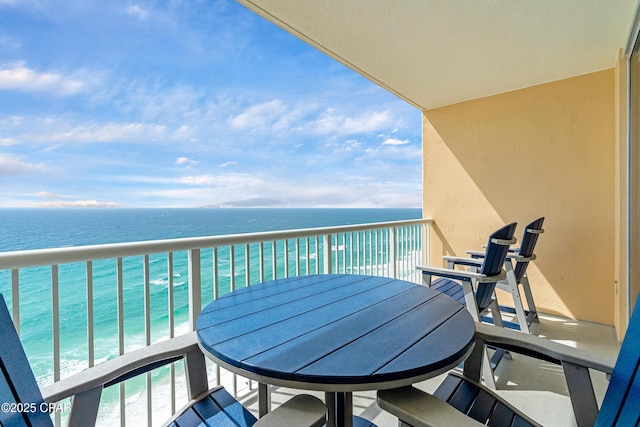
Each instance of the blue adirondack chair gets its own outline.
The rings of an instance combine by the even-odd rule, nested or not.
[[[514,234],[516,223],[512,223],[502,227],[490,235],[482,260],[460,258],[457,265],[468,265],[478,271],[470,271],[456,270],[452,268],[441,268],[419,265],[415,267],[422,272],[423,281],[427,286],[434,287],[432,277],[440,277],[448,279],[449,287],[439,286],[438,290],[459,300],[466,305],[472,316],[476,321],[480,321],[479,313],[490,307],[494,301],[493,294],[497,282],[506,279],[506,272],[503,267],[511,244],[515,243]]]
[[[43,394],[39,388],[9,314],[4,298],[0,295],[0,402],[2,406],[0,413],[0,425],[4,427],[44,427],[53,426],[49,411],[52,404],[68,397],[74,397],[67,425],[85,427],[95,425],[102,389],[177,360],[184,359],[188,392],[191,402],[164,424],[172,427],[209,426],[234,426],[279,427],[286,425],[323,426],[326,418],[326,408],[320,400],[310,395],[297,395],[278,408],[258,420],[223,388],[219,386],[209,390],[204,356],[198,346],[195,333],[189,334],[137,350],[89,369],[47,387]]]
[[[539,235],[544,232],[542,227],[545,218],[541,217],[527,224],[524,228],[521,244],[518,248],[510,249],[505,261],[505,268],[507,272],[507,278],[497,283],[496,287],[510,293],[513,300],[513,307],[499,305],[499,311],[515,314],[519,323],[503,322],[503,326],[521,330],[526,333],[530,333],[529,326],[534,322],[539,322],[538,315],[527,274],[527,268],[530,262],[536,259],[534,251]],[[485,253],[484,251],[467,251],[467,254],[478,261],[478,267]],[[454,268],[461,259],[456,257],[444,257],[448,268]],[[528,310],[525,310],[520,287],[522,287]],[[466,265],[469,265],[468,258],[462,258],[463,261],[467,261]],[[482,318],[485,320],[493,322],[493,319]]]
[[[539,235],[543,233],[542,225],[545,217],[541,217],[528,224],[524,229],[521,245],[517,248],[510,248],[505,260],[505,268],[507,275],[505,279],[497,282],[496,287],[511,293],[514,301],[514,307],[499,306],[496,310],[517,314],[518,323],[504,322],[500,319],[494,319],[486,316],[482,317],[483,321],[494,322],[498,325],[510,327],[528,333],[530,324],[538,321],[538,316],[527,275],[527,268],[530,262],[536,259],[534,251]],[[486,251],[466,251],[471,258],[448,256],[443,257],[447,264],[447,269],[453,269],[457,266],[462,266],[474,269],[479,269],[485,256]],[[440,279],[432,283],[432,287],[457,299],[464,304],[465,300],[462,288],[450,279]],[[486,307],[478,306],[481,315],[489,309],[494,308],[489,305],[494,301],[485,301]],[[519,288],[521,285],[527,302],[528,310],[525,310]]]
[[[424,284],[450,296],[464,304],[476,322],[481,321],[481,314],[490,309],[492,316],[496,321],[496,325],[501,326],[499,308],[494,296],[494,291],[497,283],[506,279],[507,273],[504,267],[506,258],[511,245],[517,241],[513,237],[516,227],[516,222],[501,227],[490,235],[482,260],[460,258],[457,265],[464,265],[470,267],[475,271],[457,270],[453,267],[443,268],[419,265],[415,267],[422,272]],[[495,388],[495,381],[493,375],[493,368],[504,353],[501,350],[493,360],[493,367],[488,359],[484,361],[484,379],[490,387]],[[432,282],[433,276],[443,278]]]
[[[640,312],[640,304],[637,303],[614,367],[607,361],[580,350],[534,336],[483,324],[476,324],[476,347],[465,363],[463,375],[449,374],[433,396],[411,387],[378,392],[378,403],[380,407],[398,417],[405,425],[417,427],[440,425],[501,425],[535,426],[540,425],[520,412],[492,391],[479,384],[481,349],[486,345],[493,344],[523,354],[562,366],[578,427],[636,426],[640,424]],[[599,411],[589,373],[589,368],[612,375]]]

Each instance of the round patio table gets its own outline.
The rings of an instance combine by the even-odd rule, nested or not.
[[[329,409],[328,426],[353,426],[351,393],[355,391],[388,389],[413,384],[440,374],[456,366],[469,355],[474,345],[474,322],[464,306],[444,294],[415,283],[385,277],[331,274],[293,277],[266,282],[237,290],[210,303],[198,316],[196,327],[201,347],[205,353],[221,366],[242,376],[262,383],[299,389],[324,391]],[[356,418],[356,424],[360,426],[363,420]]]

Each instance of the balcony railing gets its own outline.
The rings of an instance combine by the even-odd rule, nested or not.
[[[13,320],[41,386],[55,382],[78,371],[142,346],[173,337],[195,328],[195,321],[202,307],[212,300],[239,287],[284,277],[324,273],[345,273],[378,275],[416,281],[420,280],[414,266],[427,259],[432,219],[270,232],[10,252],[0,253],[0,289],[11,308]],[[129,382],[104,394],[99,418],[106,418],[109,425],[131,423],[131,413],[143,413],[148,425],[169,417],[187,396],[181,396],[176,371],[181,367],[172,366],[165,372],[147,374],[143,384]],[[228,387],[237,396],[253,391],[253,384],[221,372],[220,368],[212,366],[212,378]],[[63,415],[56,413],[55,424],[60,425]],[[144,393],[147,399],[137,398]]]

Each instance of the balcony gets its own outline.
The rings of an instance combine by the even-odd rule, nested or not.
[[[394,277],[414,281],[420,280],[414,267],[427,253],[432,220],[416,220],[346,226],[102,245],[0,253],[0,290],[10,306],[14,322],[41,387],[132,350],[194,330],[197,315],[208,302],[237,288],[272,279],[318,273],[356,273]],[[139,414],[150,425],[166,419],[186,402],[185,388],[173,365],[168,371],[149,375],[138,384],[134,379],[116,390],[106,390],[99,418],[111,423],[118,418],[124,426],[140,423]],[[208,376],[240,398],[252,393],[256,386],[212,366]],[[35,291],[42,283],[50,284],[50,295]],[[56,423],[60,426],[64,414],[56,414]],[[46,339],[34,339],[44,331]],[[75,305],[80,294],[80,306]]]
[[[421,280],[413,266],[431,258],[433,219],[414,220],[321,228],[50,249],[0,253],[0,291],[6,298],[29,359],[45,395],[49,384],[137,348],[174,337],[194,329],[195,321],[202,307],[212,300],[241,287],[276,278],[321,273],[346,273],[378,275],[417,282]],[[159,425],[186,402],[183,367],[178,363],[104,390],[97,425]],[[574,421],[560,368],[515,355],[513,359],[503,361],[496,372],[501,393],[533,415],[539,414],[542,422],[553,421],[554,425],[573,425]],[[544,315],[534,333],[600,354],[616,356],[618,344],[612,327]],[[211,362],[209,369],[210,382],[223,385],[257,414],[257,384],[225,371]],[[395,425],[395,420],[376,406],[374,391],[354,395],[354,412],[383,426]],[[282,403],[294,390],[274,388],[272,392],[274,404]],[[49,295],[33,292],[33,285],[44,281],[51,290]],[[433,379],[419,385],[426,390],[434,389],[440,379]],[[56,425],[65,425],[65,411],[53,415]],[[81,305],[72,306],[69,302],[71,294],[83,296]],[[596,377],[600,399],[607,380]],[[43,331],[48,337],[44,342],[33,338],[36,331]]]

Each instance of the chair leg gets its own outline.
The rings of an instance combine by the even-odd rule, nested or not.
[[[468,310],[475,322],[480,322],[481,320],[473,288],[474,288],[473,284],[469,281],[462,281],[462,284],[464,292],[466,308]],[[489,388],[496,389],[495,380],[491,366],[491,362],[485,345],[483,349],[482,366],[482,373],[484,380]]]
[[[524,308],[518,284],[515,277],[515,273],[511,261],[505,263],[505,267],[507,274],[507,278],[496,285],[497,288],[504,290],[510,293],[512,297],[518,323],[521,331],[525,333],[530,333],[529,326],[527,319],[527,315]]]
[[[490,310],[494,325],[498,327],[504,327],[497,299],[496,300],[495,295],[494,293],[494,298],[493,300],[488,307],[489,311]]]
[[[529,326],[527,320],[527,316],[523,306],[521,295],[518,286],[511,290],[513,298],[514,306],[520,327],[521,331],[530,334]]]
[[[492,389],[496,389],[495,377],[491,368],[491,362],[485,341],[482,340],[476,337],[475,345],[471,353],[464,362],[463,370],[464,376],[473,380],[479,383],[484,379],[486,386]]]
[[[562,366],[569,392],[569,394],[576,418],[576,422],[579,427],[594,426],[598,412],[598,407],[590,376],[589,369],[569,362],[562,362]]]
[[[522,284],[526,300],[527,300],[527,305],[530,313],[533,313],[533,321],[539,324],[539,319],[537,309],[533,297],[530,285],[527,274],[525,273],[522,279],[521,284]]]
[[[514,306],[520,327],[521,331],[529,334],[530,332],[525,311],[520,293],[519,287],[516,279],[514,270],[511,267],[511,263],[505,263],[507,271],[507,281],[508,287],[513,299]]]
[[[474,291],[474,287],[471,281],[466,280],[462,280],[461,283],[463,289],[465,301],[465,306],[475,322],[481,322],[478,306],[476,300]]]
[[[199,350],[193,350],[186,354],[184,359],[188,393],[189,399],[194,399],[209,389],[208,382],[205,358],[203,353]]]
[[[489,356],[486,346],[483,351],[484,351],[482,362],[482,366],[483,378],[486,386],[492,389],[497,389],[494,374],[491,365],[491,360]]]
[[[102,386],[100,386],[81,393],[73,397],[71,412],[67,424],[68,427],[82,427],[88,425],[95,425],[97,417],[102,390]]]
[[[429,274],[422,273],[422,279],[423,285],[428,286],[426,287],[431,287],[432,280],[432,276]]]

